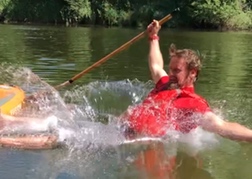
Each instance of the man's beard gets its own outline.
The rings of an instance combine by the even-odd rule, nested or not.
[[[174,76],[170,76],[169,83],[168,81],[167,88],[168,90],[177,89],[181,88],[180,87],[180,84],[179,86],[178,81],[176,77]]]

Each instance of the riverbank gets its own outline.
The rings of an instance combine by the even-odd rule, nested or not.
[[[87,24],[78,24],[78,23],[66,25],[65,23],[50,23],[32,22],[0,22],[1,25],[15,25],[34,26],[39,26],[58,27],[63,27],[76,28],[80,27],[91,28],[114,28],[133,29],[139,29],[144,31],[146,28],[147,27],[140,26],[140,27],[122,26],[124,27],[118,26],[107,26],[103,25]],[[167,29],[180,31],[184,31],[203,32],[252,32],[252,28],[248,29],[239,29],[217,28],[204,28],[183,26],[179,27],[171,27],[167,26],[162,28],[163,29]]]

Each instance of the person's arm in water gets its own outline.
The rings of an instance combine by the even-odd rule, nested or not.
[[[41,119],[36,118],[24,117],[17,117],[4,114],[0,114],[0,120],[8,122],[23,122],[25,123],[33,121],[40,122],[41,122]]]
[[[46,149],[50,149],[58,147],[57,136],[53,135],[49,134],[51,135],[34,135],[14,136],[1,136],[0,139],[0,146],[5,147],[17,148],[26,149],[33,149],[31,150],[39,149],[37,150]],[[42,127],[42,131],[44,128],[43,120],[38,118],[19,117],[11,116],[3,114],[0,114],[0,132],[3,128],[7,127],[12,128],[13,126],[20,125],[25,125],[29,126],[30,124],[34,123],[38,124],[39,128]]]
[[[252,142],[252,130],[240,124],[234,122],[230,122],[223,120],[215,114],[212,112],[206,112],[204,115],[204,117],[200,124],[202,128],[210,132],[212,132],[220,135],[226,138],[228,138],[234,140],[244,141],[248,142]]]
[[[44,135],[39,136],[31,135],[28,135],[24,136],[15,136],[11,137],[6,136],[0,137],[0,145],[3,147],[7,147],[25,149],[37,150],[48,149],[52,149],[57,147],[58,146],[57,137],[52,135],[42,136]]]
[[[159,81],[161,77],[166,76],[167,74],[163,68],[164,68],[164,64],[162,54],[160,50],[158,33],[161,27],[158,22],[159,21],[154,20],[153,21],[147,28],[147,30],[149,38],[149,54],[148,59],[149,63],[149,67],[151,74],[153,80],[155,84]]]

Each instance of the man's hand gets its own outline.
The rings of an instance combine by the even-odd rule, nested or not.
[[[157,20],[153,20],[153,22],[148,25],[147,30],[149,37],[153,36],[158,34],[158,33],[161,28],[161,27],[158,21]]]

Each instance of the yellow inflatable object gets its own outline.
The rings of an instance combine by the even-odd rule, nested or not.
[[[17,111],[21,109],[25,98],[25,94],[23,90],[16,86],[6,85],[0,85],[0,113],[8,115],[14,115]]]

